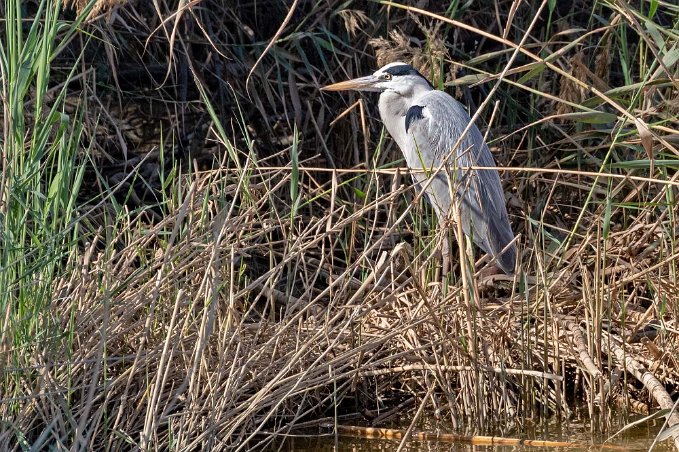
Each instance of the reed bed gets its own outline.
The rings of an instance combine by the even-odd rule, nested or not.
[[[102,450],[245,450],[266,448],[278,436],[298,431],[332,432],[332,424],[436,423],[459,432],[511,432],[536,419],[568,418],[584,410],[604,430],[613,412],[659,414],[669,421],[665,436],[678,446],[676,396],[678,387],[677,218],[679,9],[671,3],[606,1],[594,5],[484,1],[479,8],[457,2],[427,2],[423,9],[391,3],[205,2],[188,4],[105,2],[29,2],[25,11],[9,0],[2,7],[3,160],[0,211],[3,238],[0,310],[0,449]],[[441,275],[437,253],[443,241],[456,239],[454,228],[437,226],[434,214],[413,185],[396,147],[382,131],[373,97],[320,95],[319,85],[371,72],[379,64],[397,59],[408,61],[476,111],[499,165],[520,253],[520,272],[512,277],[479,273],[484,261],[458,264],[450,275]]]

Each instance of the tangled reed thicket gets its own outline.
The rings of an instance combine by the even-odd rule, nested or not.
[[[64,39],[52,64],[53,102],[63,102],[63,112],[83,122],[80,160],[85,167],[75,244],[63,258],[41,318],[46,329],[28,339],[19,333],[18,309],[6,303],[0,355],[0,446],[8,451],[26,446],[106,450],[133,449],[244,450],[267,446],[277,434],[321,426],[330,417],[341,423],[383,426],[396,416],[416,422],[434,413],[443,426],[470,431],[510,430],[535,417],[569,416],[584,403],[590,416],[606,419],[613,408],[646,413],[670,407],[679,382],[676,265],[678,130],[677,7],[662,2],[650,19],[646,2],[558,2],[555,6],[487,0],[475,6],[434,0],[414,3],[439,17],[393,5],[358,2],[204,2],[128,2],[74,3],[89,16],[79,33]],[[498,88],[478,119],[502,171],[511,221],[519,239],[522,273],[515,278],[469,274],[459,265],[447,281],[437,276],[436,248],[446,237],[412,185],[397,148],[382,132],[374,97],[320,94],[319,86],[368,73],[394,58],[410,62],[475,112],[499,80]],[[71,20],[77,12],[67,8],[61,18]]]

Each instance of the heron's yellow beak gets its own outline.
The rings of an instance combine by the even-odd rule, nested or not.
[[[342,91],[346,90],[369,91],[381,91],[375,85],[381,81],[372,75],[369,76],[363,77],[340,82],[320,88],[324,91]]]

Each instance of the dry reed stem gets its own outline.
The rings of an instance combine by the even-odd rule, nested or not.
[[[669,410],[667,417],[667,427],[671,428],[679,424],[679,413],[674,412],[675,404],[660,381],[650,372],[642,366],[633,358],[627,354],[623,348],[610,341],[608,345],[619,362],[629,372],[639,381],[643,384],[657,402],[661,409]],[[679,450],[679,431],[671,435],[676,448]]]

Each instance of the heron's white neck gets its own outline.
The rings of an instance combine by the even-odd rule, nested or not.
[[[403,116],[411,106],[416,105],[419,98],[423,95],[433,90],[427,83],[421,83],[423,84],[409,85],[405,91],[388,90],[381,93],[379,100],[379,107],[383,121],[386,116]]]
[[[411,87],[408,92],[402,93],[392,90],[388,90],[381,93],[379,100],[379,109],[381,118],[388,132],[401,148],[402,150],[407,142],[407,134],[405,128],[405,115],[409,108],[417,104],[419,98],[427,93],[433,91],[431,87],[427,85],[416,85]]]

